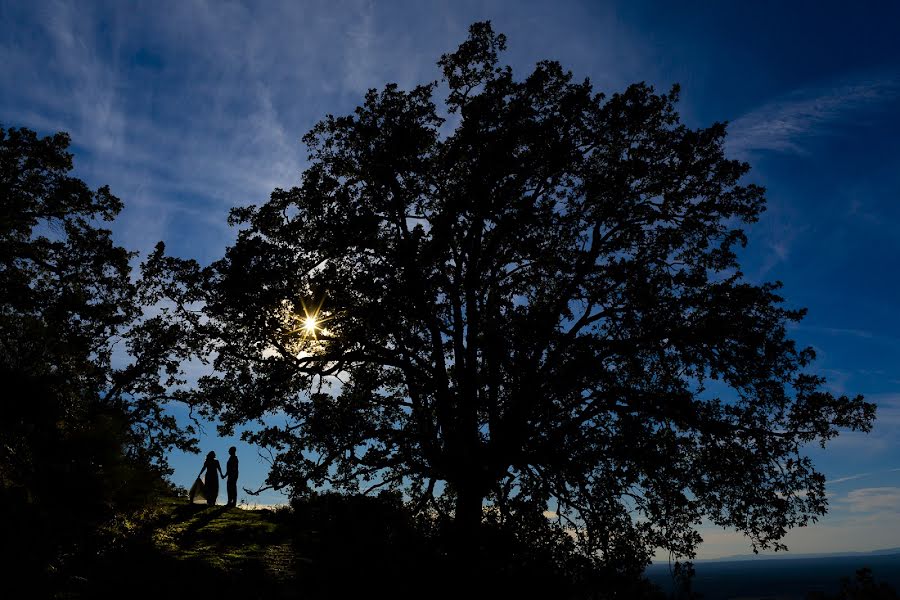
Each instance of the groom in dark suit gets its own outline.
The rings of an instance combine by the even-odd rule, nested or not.
[[[236,456],[236,447],[233,446],[229,448],[229,458],[226,465],[226,472],[227,506],[235,507],[237,502],[238,460]]]

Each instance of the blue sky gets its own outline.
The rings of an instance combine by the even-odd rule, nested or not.
[[[501,2],[497,1],[393,2],[349,1],[89,3],[2,0],[0,12],[0,124],[26,126],[45,134],[64,129],[72,134],[77,174],[94,186],[108,183],[127,205],[114,228],[119,243],[146,252],[161,238],[173,253],[209,262],[234,238],[225,221],[230,206],[264,201],[273,187],[296,184],[306,156],[299,138],[325,113],[346,114],[358,104],[365,90],[392,81],[406,87],[438,78],[435,60],[464,39],[469,23],[489,18],[509,38],[506,59],[522,77],[538,59],[556,58],[580,77],[589,76],[599,91],[614,92],[635,81],[647,81],[663,91],[676,81],[682,85],[681,115],[689,125],[702,126],[717,120],[729,120],[729,153],[754,165],[749,179],[768,187],[769,210],[750,231],[750,244],[743,256],[744,271],[752,281],[782,279],[789,304],[809,307],[809,316],[793,332],[798,342],[818,349],[817,368],[836,392],[863,393],[879,404],[879,421],[871,435],[844,435],[824,451],[812,450],[828,480],[832,513],[816,526],[791,533],[786,542],[797,552],[860,550],[900,546],[900,220],[900,4],[892,2]],[[745,553],[749,546],[733,533],[709,529],[700,557]],[[239,443],[243,484],[251,488],[264,480],[265,462],[254,449]],[[175,482],[188,486],[201,465],[200,457],[175,455]],[[211,425],[200,445],[223,456],[231,440],[217,438]],[[257,501],[272,504],[281,498],[270,492]]]

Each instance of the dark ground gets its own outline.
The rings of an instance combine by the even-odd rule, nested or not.
[[[124,523],[121,530],[130,530],[124,543],[68,577],[58,598],[82,599],[135,597],[168,599],[240,598],[244,600],[302,598],[469,598],[470,594],[459,595],[460,578],[448,574],[446,559],[420,537],[412,523],[402,521],[390,508],[369,500],[340,500],[333,498],[277,510],[247,510],[217,506],[189,505],[185,498],[165,498],[134,522]],[[876,580],[900,589],[900,553],[888,555],[698,562],[693,588],[706,600],[804,600],[809,592],[837,593],[841,577],[851,577],[861,567],[871,567]],[[540,577],[539,569],[526,567],[495,586],[479,587],[485,597],[544,598],[561,597],[552,581]],[[664,590],[672,588],[668,565],[651,565],[646,576]]]

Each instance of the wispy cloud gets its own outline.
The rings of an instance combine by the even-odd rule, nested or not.
[[[878,457],[884,458],[897,455],[900,450],[900,394],[892,393],[885,394],[867,394],[866,399],[877,404],[875,425],[870,433],[854,432],[844,432],[839,436],[829,442],[830,451],[847,452],[862,460],[872,460]]]
[[[872,339],[876,337],[875,334],[870,331],[850,328],[826,327],[810,327],[810,329],[815,329],[831,335],[841,335],[867,339]]]
[[[435,60],[464,38],[468,23],[487,16],[483,4],[439,2],[426,9],[414,3],[383,5],[366,0],[273,1],[262,11],[251,3],[196,0],[174,4],[166,10],[113,3],[84,4],[65,0],[37,0],[19,11],[34,34],[26,38],[23,27],[0,28],[0,120],[6,125],[25,125],[46,133],[63,130],[72,134],[78,175],[93,185],[109,184],[127,205],[113,229],[123,244],[145,252],[163,238],[171,251],[207,260],[217,257],[234,236],[225,223],[229,207],[265,201],[274,188],[296,185],[306,160],[300,137],[328,113],[341,114],[353,111],[366,89],[394,81],[405,87],[439,78]],[[526,40],[566,23],[536,22],[521,26],[518,19],[506,19],[520,28],[517,55],[512,52],[505,58],[530,65],[549,49],[530,47]],[[586,38],[558,35],[562,48]],[[618,52],[628,54],[629,40],[619,37]],[[603,72],[611,77],[620,71],[603,62]],[[590,39],[591,55],[607,56]],[[502,14],[492,14],[499,28],[504,27]],[[410,29],[408,19],[417,19],[417,26]]]
[[[847,476],[826,481],[826,485],[831,485],[859,479],[871,475],[871,473],[863,473]]]
[[[850,490],[846,493],[837,494],[829,492],[831,506],[828,514],[815,525],[790,530],[784,540],[791,552],[803,553],[836,552],[844,551],[862,552],[894,547],[900,530],[900,486],[872,486]],[[705,522],[699,529],[704,541],[698,551],[698,558],[705,559],[744,553],[748,551],[749,543],[743,535],[733,530],[720,528]],[[860,473],[827,481],[829,485],[852,481],[900,469],[893,469],[870,473]]]
[[[859,512],[849,513],[839,518],[829,515],[813,526],[792,529],[783,540],[792,553],[853,552],[865,552],[882,549],[896,547],[900,525],[900,511],[893,510],[870,513]],[[711,526],[699,528],[704,541],[698,550],[698,559],[705,559],[749,553],[749,541],[740,533]]]
[[[900,394],[886,394],[884,395],[876,396],[875,399],[878,404],[878,411],[876,424],[876,428],[881,426],[895,434],[900,434]]]
[[[883,470],[875,472],[863,472],[826,481],[826,485],[832,485],[856,480],[874,475],[895,472],[900,472],[900,468],[895,468],[891,469]]]
[[[789,326],[789,329],[793,329],[815,333],[822,333],[832,336],[855,338],[862,340],[868,340],[891,346],[900,343],[900,338],[866,329],[858,329],[851,327],[831,327],[824,325],[812,325],[804,323],[797,323]],[[884,370],[862,369],[858,369],[857,372],[862,373],[884,375]]]
[[[790,260],[793,247],[809,230],[809,226],[793,207],[784,203],[770,202],[767,212],[758,225],[757,230],[765,250],[765,257],[750,277],[754,280],[762,280],[777,266]]]
[[[862,488],[851,491],[843,498],[835,502],[845,505],[851,513],[869,513],[900,512],[900,487],[880,487]]]
[[[734,120],[730,126],[727,147],[730,152],[739,156],[761,150],[800,154],[806,152],[805,145],[811,138],[828,133],[839,122],[853,117],[857,112],[896,98],[900,95],[900,75],[892,73],[879,78],[867,79],[824,89],[800,90],[764,105]]]

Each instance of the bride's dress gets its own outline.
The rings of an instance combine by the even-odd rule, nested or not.
[[[196,504],[205,504],[207,503],[205,491],[205,486],[202,480],[198,477],[192,486],[189,493],[190,502]]]

